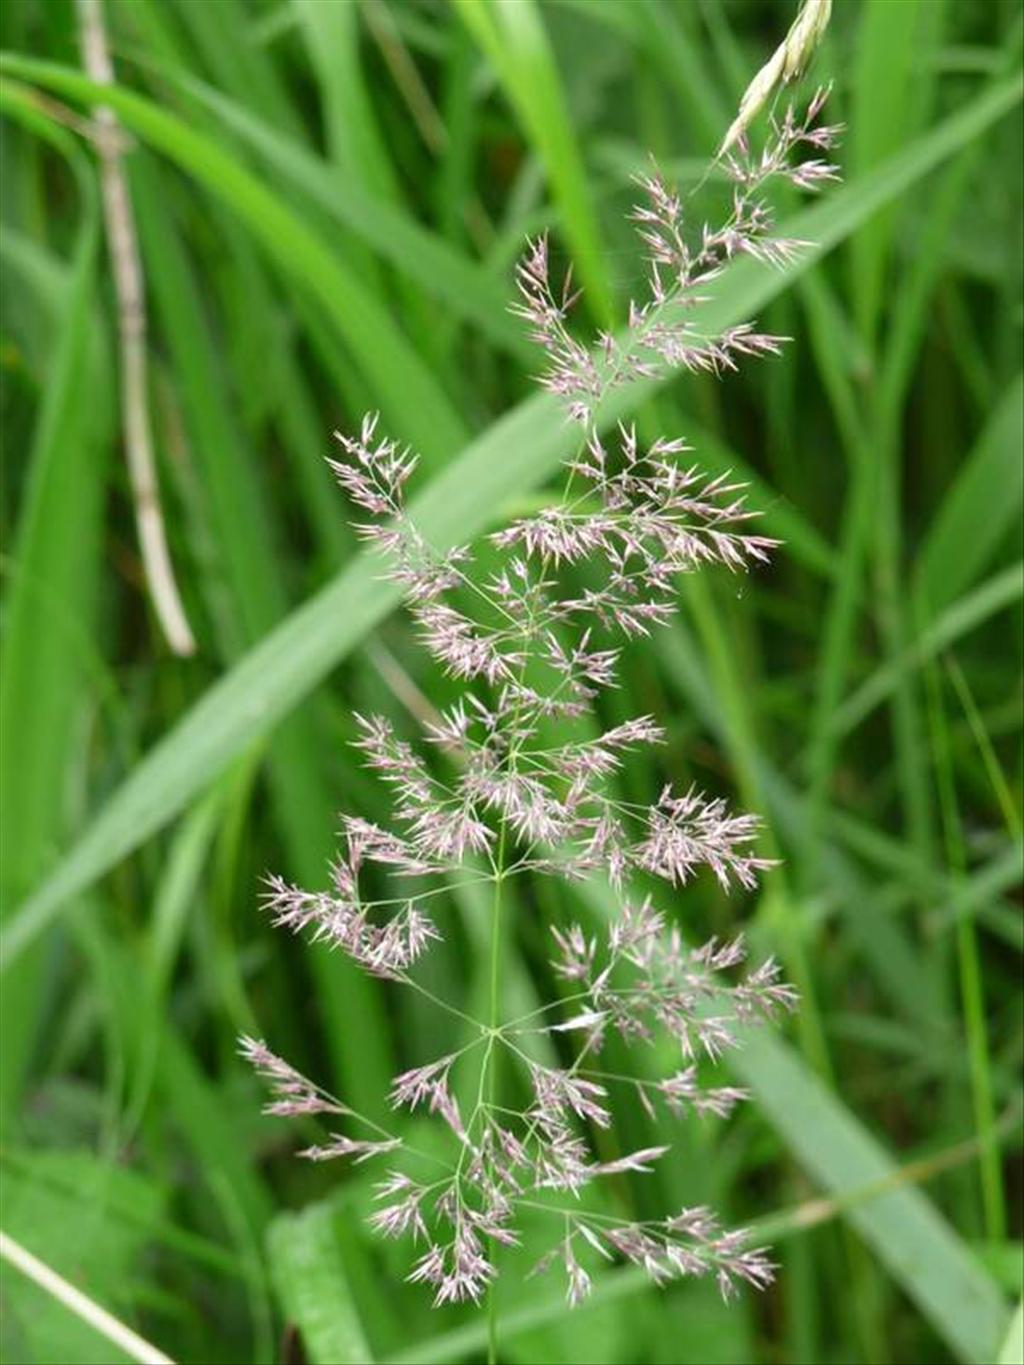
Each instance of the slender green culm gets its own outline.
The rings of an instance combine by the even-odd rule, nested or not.
[[[982,970],[974,920],[970,915],[956,915],[956,948],[964,1028],[967,1040],[973,1113],[978,1144],[985,1235],[996,1244],[1006,1237],[1005,1205],[995,1111]],[[943,703],[940,668],[931,663],[926,671],[930,728],[947,864],[954,883],[954,895],[963,887],[967,870],[966,850],[950,750],[948,724]]]

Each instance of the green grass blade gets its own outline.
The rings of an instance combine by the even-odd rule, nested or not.
[[[970,1093],[979,1150],[978,1168],[985,1233],[990,1242],[1005,1241],[1007,1235],[1005,1191],[1003,1186],[1002,1157],[996,1137],[996,1117],[984,979],[977,933],[972,919],[961,911],[964,878],[967,870],[968,851],[952,759],[949,731],[940,672],[934,660],[925,669],[932,765],[941,816],[946,865],[954,880],[953,906],[957,916],[955,929],[963,1026],[970,1077]]]
[[[507,292],[504,283],[389,202],[374,199],[355,182],[340,182],[329,174],[321,159],[215,89],[179,72],[167,71],[167,75],[180,89],[234,132],[259,157],[262,163],[300,191],[313,207],[329,215],[426,293],[447,305],[453,313],[476,325],[491,341],[518,356],[532,359],[534,353],[522,326],[507,311]]]
[[[851,176],[862,174],[905,144],[915,125],[934,75],[921,75],[922,57],[941,22],[943,6],[934,0],[866,0],[860,9],[855,62],[852,71],[853,97],[850,113],[849,166]],[[857,321],[865,340],[871,345],[883,306],[887,265],[894,230],[895,210],[880,215],[851,243],[852,291]]]
[[[287,599],[277,571],[276,531],[264,489],[235,420],[215,343],[205,320],[199,288],[179,238],[163,207],[168,200],[154,166],[141,160],[134,170],[140,227],[150,275],[181,387],[192,443],[224,564],[233,608],[220,627],[222,652],[231,659],[268,631],[285,615]],[[320,769],[318,735],[311,715],[296,715],[269,747],[268,770],[279,825],[284,835],[292,874],[308,884],[323,884],[334,848],[332,802]],[[375,985],[348,962],[328,961],[326,953],[311,949],[312,964],[322,988],[320,997],[329,1015],[335,1065],[353,1099],[369,1112],[375,1112],[390,1072],[385,1021]],[[344,1023],[347,1010],[359,1004],[369,1035],[359,1050],[346,1045]]]
[[[278,1216],[267,1231],[267,1251],[277,1290],[288,1319],[298,1327],[310,1360],[316,1365],[368,1365],[373,1359],[359,1316],[358,1308],[347,1278],[335,1230],[338,1208],[329,1201],[308,1207],[299,1213]]]
[[[1024,1299],[1021,1299],[1000,1349],[998,1359],[998,1365],[1024,1365]]]
[[[169,1365],[168,1357],[131,1330],[124,1318],[132,1316],[132,1267],[148,1250],[148,1226],[159,1216],[162,1195],[156,1183],[84,1152],[51,1152],[35,1153],[18,1165],[4,1165],[5,1211],[0,1257],[4,1263],[5,1329],[10,1330],[10,1317],[22,1328],[30,1353],[18,1358],[35,1361],[110,1362],[126,1360]],[[116,1223],[108,1216],[112,1201],[132,1199],[140,1218],[135,1224]]]
[[[997,755],[983,717],[979,711],[968,682],[954,655],[946,657],[946,668],[963,710],[976,746],[982,758],[989,781],[998,802],[1007,830],[1012,838],[1019,844],[1024,836],[1024,822],[1006,775]]]
[[[936,76],[928,58],[944,22],[945,4],[912,0],[894,7],[882,0],[869,0],[862,10],[854,82],[851,164],[855,169],[867,167],[909,139],[929,106]],[[895,407],[902,370],[900,358],[910,352],[918,330],[916,322],[931,273],[929,251],[937,252],[938,238],[919,242],[918,265],[888,311],[893,331],[882,381],[870,390],[874,421],[865,455],[875,486],[866,490],[876,503],[871,533],[874,554],[877,616],[887,655],[896,659],[906,648],[912,631],[902,586],[904,554],[902,543],[903,489]],[[926,858],[934,855],[934,821],[923,739],[924,729],[915,676],[903,671],[898,675],[891,710],[894,746],[903,817],[908,836]],[[891,250],[900,218],[896,207],[879,215],[851,244],[853,310],[869,353],[873,353],[887,288]],[[933,210],[930,222],[937,227],[944,214]],[[909,79],[920,63],[924,68],[918,80]]]
[[[71,143],[58,136],[59,146],[71,159],[82,195],[82,215],[69,277],[54,320],[54,341],[29,455],[27,482],[13,545],[5,595],[4,665],[0,679],[0,806],[3,810],[0,899],[5,920],[29,887],[42,875],[66,834],[62,799],[72,735],[80,713],[81,658],[78,640],[65,623],[87,633],[94,618],[99,565],[110,412],[104,401],[90,403],[103,355],[93,310],[99,239],[97,206],[90,172]],[[0,1119],[6,1120],[22,1082],[42,1003],[39,957],[34,956],[1,994]]]
[[[628,8],[633,23],[635,39],[648,59],[660,72],[673,91],[686,127],[691,131],[687,141],[694,153],[712,157],[733,114],[709,68],[702,42],[695,39],[694,29],[698,22],[695,6],[674,6],[663,0],[640,0]],[[755,68],[751,67],[748,78]]]
[[[222,811],[219,793],[215,792],[191,808],[178,827],[169,848],[165,870],[159,881],[143,948],[141,978],[128,1010],[134,1056],[120,1138],[123,1145],[140,1120],[148,1103],[156,1075],[170,984],[181,949],[189,914],[193,910],[209,849]]]
[[[221,1183],[240,1215],[247,1235],[258,1235],[269,1222],[274,1210],[273,1198],[256,1164],[238,1159],[245,1149],[241,1127],[234,1106],[224,1104],[221,1092],[203,1071],[186,1042],[168,1020],[161,1042],[158,1071],[158,1086],[183,1135],[194,1150],[198,1168],[211,1187]],[[125,955],[125,970],[132,968],[130,959]]]
[[[166,1],[159,8],[171,9],[180,16],[184,28],[191,36],[199,52],[216,79],[237,98],[257,108],[290,136],[296,134],[300,126],[296,113],[278,76],[278,71],[258,45],[244,36],[247,15],[243,0],[218,0],[215,5],[196,4],[191,0],[173,0],[169,6]]]
[[[922,1191],[905,1186],[864,1205],[850,1207],[845,1215],[951,1348],[963,1361],[988,1362],[1006,1330],[1008,1309],[996,1285]],[[805,1170],[832,1193],[894,1177],[898,1169],[881,1146],[784,1043],[762,1032],[750,1038],[730,1063],[754,1094]]]
[[[367,9],[343,0],[291,0],[299,14],[300,28],[320,92],[325,138],[333,171],[325,178],[340,190],[344,201],[354,192],[377,207],[392,206],[401,213],[404,194],[395,168],[401,149],[383,133],[371,94],[372,77],[362,50],[362,20],[370,21]],[[409,333],[415,338],[418,349],[440,367],[442,338],[427,297],[400,276],[397,302]],[[350,238],[338,246],[347,263],[379,297],[388,297],[387,283],[373,256],[360,241]]]
[[[491,61],[544,166],[559,210],[561,225],[594,316],[604,327],[612,324],[613,303],[607,282],[598,223],[589,190],[581,152],[572,123],[565,89],[549,43],[540,7],[532,0],[455,0],[457,10]]]
[[[338,0],[290,0],[299,15],[301,29],[321,93],[327,148],[344,186],[362,183],[377,201],[397,201],[399,193],[389,151],[378,123],[359,59],[360,13],[358,7]]]
[[[1024,376],[1018,375],[1003,395],[975,445],[961,465],[956,478],[929,528],[915,564],[915,591],[931,613],[937,613],[970,587],[994,556],[1010,528],[1019,518],[1024,485]]]
[[[857,726],[894,692],[902,676],[915,671],[954,642],[1024,596],[1024,563],[1017,563],[1001,571],[955,602],[929,624],[919,639],[911,643],[901,655],[881,666],[834,712],[831,722],[834,734],[846,734]]]
[[[83,103],[99,100],[113,108],[127,127],[205,186],[239,217],[282,271],[296,280],[327,312],[375,392],[389,424],[427,457],[458,447],[465,437],[462,423],[429,370],[374,297],[344,266],[338,256],[276,195],[214,141],[141,96],[117,86],[98,87],[70,69],[12,54],[3,54],[3,68]]]

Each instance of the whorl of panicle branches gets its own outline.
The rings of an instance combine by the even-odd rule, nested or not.
[[[727,1116],[745,1092],[730,1086],[706,1087],[701,1073],[737,1042],[741,1028],[795,1007],[795,995],[771,960],[744,974],[741,941],[688,946],[650,899],[635,897],[630,884],[640,872],[675,889],[706,868],[724,888],[752,889],[766,863],[755,851],[759,822],[695,791],[665,787],[649,806],[619,800],[614,778],[629,751],[664,739],[656,719],[640,715],[587,738],[564,720],[593,714],[595,697],[614,685],[621,646],[669,621],[676,604],[675,576],[714,562],[736,571],[765,560],[774,542],[753,532],[740,487],[688,464],[685,441],[659,439],[644,447],[631,427],[607,442],[598,425],[599,404],[612,387],[669,370],[729,371],[744,357],[775,353],[781,341],[743,324],[711,337],[700,330],[700,305],[727,260],[742,253],[775,265],[788,260],[801,244],[773,236],[764,187],[775,176],[812,190],[836,174],[816,153],[831,147],[838,131],[813,125],[824,98],[818,94],[803,117],[787,111],[760,156],[731,154],[723,163],[734,187],[727,221],[690,235],[681,198],[655,173],[640,180],[645,200],[634,212],[649,261],[647,298],[631,304],[623,338],[602,335],[591,350],[568,330],[572,288],[553,285],[546,239],[531,243],[518,269],[518,305],[548,360],[540,382],[561,399],[583,432],[562,500],[493,534],[484,571],[467,545],[441,550],[427,542],[405,511],[404,491],[416,462],[367,417],[358,436],[338,435],[344,457],[331,464],[341,486],[367,517],[358,531],[387,553],[427,650],[463,688],[458,700],[426,726],[424,751],[412,747],[382,716],[360,718],[359,749],[392,793],[394,818],[388,829],[347,816],[329,891],[309,892],[272,877],[265,905],[276,923],[340,949],[367,971],[420,992],[448,1013],[467,1040],[450,1053],[395,1077],[390,1098],[394,1109],[434,1113],[447,1133],[451,1159],[419,1152],[402,1137],[362,1118],[251,1038],[241,1048],[273,1091],[269,1113],[318,1117],[336,1129],[303,1156],[387,1161],[371,1223],[384,1237],[410,1236],[419,1247],[409,1278],[430,1285],[437,1303],[481,1299],[497,1272],[495,1247],[519,1241],[518,1214],[550,1213],[558,1230],[538,1270],[561,1261],[573,1305],[589,1292],[588,1258],[633,1262],[659,1283],[677,1276],[712,1274],[726,1296],[738,1279],[764,1287],[773,1267],[742,1231],[724,1231],[706,1208],[687,1208],[657,1221],[629,1221],[587,1186],[612,1174],[647,1171],[668,1150],[661,1146],[598,1159],[594,1134],[614,1129],[609,1087],[629,1086],[647,1114]],[[430,995],[415,976],[417,961],[441,933],[437,911],[454,872],[498,887],[513,876],[605,877],[613,907],[603,934],[570,925],[550,930],[560,998],[524,1017],[485,1023]],[[609,1030],[631,1044],[653,1044],[667,1033],[680,1047],[678,1068],[658,1079],[610,1075],[598,1063]],[[493,1077],[500,1061],[503,1098],[529,1096],[521,1110],[498,1103]]]

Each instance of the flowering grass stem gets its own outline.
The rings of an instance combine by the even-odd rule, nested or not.
[[[726,158],[735,190],[723,223],[692,230],[678,194],[655,172],[638,180],[645,200],[633,213],[648,259],[647,295],[631,304],[625,342],[603,333],[593,351],[570,331],[571,277],[553,278],[546,237],[530,243],[517,272],[518,304],[547,360],[540,382],[559,397],[583,431],[560,500],[490,534],[486,560],[472,544],[437,550],[406,511],[405,490],[417,456],[379,432],[372,413],[355,436],[338,435],[344,457],[329,462],[338,482],[367,517],[356,529],[388,557],[428,650],[459,687],[454,704],[422,716],[424,746],[415,746],[384,716],[360,717],[357,747],[392,795],[393,818],[384,826],[347,814],[329,891],[308,891],[272,875],[266,905],[276,923],[338,948],[376,977],[414,989],[475,1032],[470,1042],[394,1077],[391,1106],[436,1114],[458,1152],[448,1177],[428,1185],[418,1178],[401,1135],[359,1133],[359,1116],[251,1039],[243,1049],[274,1089],[273,1113],[332,1116],[349,1128],[303,1154],[312,1159],[393,1160],[369,1223],[379,1234],[426,1244],[407,1278],[432,1288],[435,1304],[486,1301],[488,1361],[496,1365],[501,1324],[496,1288],[503,1251],[522,1239],[516,1210],[537,1207],[531,1192],[570,1194],[578,1203],[560,1210],[554,1242],[534,1272],[562,1265],[570,1307],[592,1291],[591,1265],[626,1260],[659,1284],[684,1276],[710,1276],[726,1298],[742,1283],[764,1289],[775,1271],[764,1250],[699,1206],[651,1220],[590,1216],[580,1194],[596,1179],[649,1171],[671,1148],[660,1143],[600,1159],[616,1115],[604,1081],[629,1085],[649,1121],[709,1114],[725,1121],[747,1092],[731,1086],[707,1087],[702,1072],[741,1042],[745,1028],[796,1008],[797,997],[772,959],[746,969],[743,937],[688,947],[679,920],[679,890],[704,870],[722,887],[752,892],[775,861],[755,852],[761,821],[730,809],[725,797],[675,788],[668,762],[660,791],[641,803],[622,800],[617,776],[632,751],[665,743],[665,730],[650,714],[609,723],[602,694],[618,685],[618,662],[630,643],[667,624],[679,606],[679,578],[712,563],[739,574],[766,562],[777,542],[752,532],[743,486],[700,471],[685,439],[658,437],[645,446],[629,426],[608,442],[595,416],[610,389],[667,369],[718,373],[734,369],[743,358],[777,354],[782,340],[742,324],[711,337],[698,324],[706,289],[736,254],[782,264],[800,245],[775,237],[763,186],[774,176],[808,189],[834,178],[834,168],[814,155],[832,146],[837,131],[814,125],[825,96],[819,91],[801,116],[792,109],[776,121],[762,154]],[[553,972],[566,988],[554,1020],[542,1010],[502,1023],[503,890],[510,876],[576,881],[598,874],[606,884],[609,915],[600,935],[577,924],[551,926]],[[452,877],[483,866],[492,885],[487,1022],[435,997],[415,979],[419,960],[441,933]],[[680,1051],[674,1070],[655,1079],[605,1074],[593,1064],[609,1033],[629,1044],[653,1045],[667,1032]],[[471,1112],[462,1113],[457,1082],[471,1049],[479,1059]],[[527,1103],[514,1111],[500,1104],[506,1073],[525,1083]],[[551,1053],[543,1063],[514,1040],[533,1031],[548,1035]],[[665,908],[635,883],[659,879]]]

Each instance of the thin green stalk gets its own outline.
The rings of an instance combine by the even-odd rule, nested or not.
[[[503,819],[499,838],[494,885],[490,963],[489,1019],[492,1041],[499,1026],[500,1000],[499,986],[500,980],[501,913],[507,824]],[[496,1286],[492,1284],[488,1293],[488,1365],[496,1365],[498,1357],[498,1311]],[[497,1103],[499,1049],[491,1048],[489,1057],[488,1100],[491,1107]]]
[[[963,915],[957,924],[957,951],[965,1026],[972,1083],[972,1094],[975,1122],[981,1148],[979,1160],[984,1218],[987,1239],[994,1244],[1004,1241],[1007,1235],[1002,1173],[998,1148],[994,1140],[995,1115],[986,1025],[984,992],[975,925],[971,917]]]
[[[1007,1234],[1001,1159],[998,1146],[982,974],[975,924],[971,915],[957,916],[956,948],[964,1026],[966,1036],[973,1112],[979,1152],[979,1168],[985,1235],[991,1242],[1003,1242]],[[933,662],[926,669],[928,704],[944,845],[950,873],[957,885],[956,898],[961,897],[967,861],[949,743],[949,734],[941,694],[941,674]]]
[[[955,656],[951,653],[944,658],[947,673],[957,694],[999,805],[1007,830],[1014,841],[1019,843],[1024,837],[1024,826],[1008,782],[1000,764],[983,718],[978,708],[969,684]]]
[[[736,771],[743,802],[748,809],[765,809],[755,757],[758,751],[754,718],[706,586],[693,574],[684,581],[686,599],[710,661],[711,670],[723,700],[723,710],[726,722],[725,741]],[[782,956],[802,998],[797,1024],[804,1054],[820,1075],[832,1083],[834,1075],[816,992],[799,913],[786,884],[783,866],[772,870],[773,885],[764,893],[759,914],[762,920],[772,920],[780,935]],[[765,856],[779,860],[779,849],[770,830],[764,830],[762,837]]]

